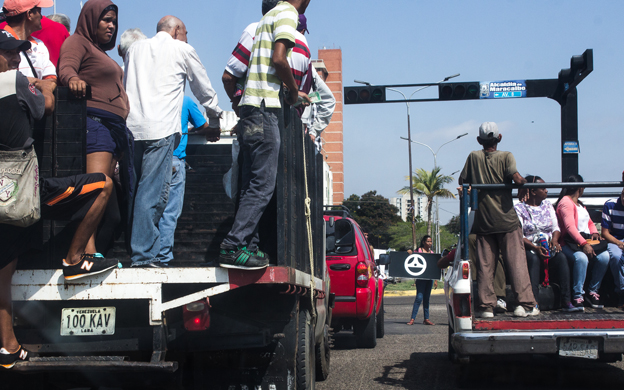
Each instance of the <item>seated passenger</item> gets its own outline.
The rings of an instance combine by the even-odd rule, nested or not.
[[[62,267],[65,279],[74,279],[103,272],[118,266],[117,261],[105,259],[97,254],[94,246],[88,245],[88,240],[95,230],[105,208],[112,189],[112,181],[102,173],[41,180],[40,190],[41,212],[42,218],[81,221],[74,235]],[[0,30],[0,106],[0,149],[4,151],[21,151],[30,152],[32,148],[31,129],[32,119],[39,119],[53,111],[54,105],[54,84],[28,78],[17,71],[20,61],[20,51],[27,50],[31,47],[30,42],[17,40],[5,32]],[[5,224],[0,224],[0,309],[0,366],[10,368],[19,360],[29,360],[31,354],[20,346],[13,331],[12,321],[11,282],[18,258],[28,250],[32,238],[37,236],[30,227],[23,228]],[[29,81],[35,82],[34,87]]]
[[[584,310],[582,306],[575,306],[571,303],[570,272],[566,256],[561,252],[562,248],[559,242],[561,232],[559,228],[556,213],[551,203],[546,198],[549,191],[545,188],[527,190],[525,201],[514,205],[522,226],[528,269],[534,296],[538,298],[538,287],[541,280],[542,262],[552,281],[560,286],[562,310],[570,312]],[[528,183],[545,183],[541,176],[529,176],[525,177]],[[541,237],[546,237],[550,251],[540,244]]]
[[[607,270],[609,261],[609,254],[607,250],[597,253],[587,241],[588,239],[599,240],[600,236],[587,211],[579,199],[585,191],[583,187],[563,188],[556,204],[556,212],[561,233],[559,241],[563,252],[572,264],[572,304],[577,307],[582,307],[585,299],[592,308],[602,308],[603,306],[598,293],[602,280]],[[583,289],[590,260],[593,264],[589,285],[589,292],[585,295]],[[574,182],[583,183],[583,177],[575,174],[568,177],[564,182]]]
[[[601,233],[603,238],[608,241],[608,250],[610,257],[610,267],[614,278],[615,288],[619,301],[619,306],[624,308],[624,257],[623,253],[624,245],[624,189],[618,199],[610,199],[604,204],[601,223],[602,229]]]

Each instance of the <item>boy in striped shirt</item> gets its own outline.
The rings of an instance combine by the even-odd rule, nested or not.
[[[603,209],[601,227],[602,225],[601,233],[604,239],[608,241],[608,250],[610,257],[610,267],[613,275],[616,291],[618,295],[620,307],[624,307],[624,257],[623,253],[624,249],[624,189],[618,199],[610,199],[604,205]]]
[[[305,93],[299,91],[287,59],[288,50],[295,46],[295,35],[299,14],[304,14],[310,0],[289,0],[280,2],[262,18],[257,27],[253,45],[243,94],[239,107],[240,119],[237,130],[242,154],[242,183],[239,194],[239,205],[232,228],[222,243],[219,260],[221,267],[255,270],[267,267],[269,263],[267,255],[258,249],[258,223],[275,190],[280,141],[278,122],[278,113],[280,108],[279,93],[282,83],[289,89],[285,102],[292,105],[301,97],[309,105],[309,99]]]

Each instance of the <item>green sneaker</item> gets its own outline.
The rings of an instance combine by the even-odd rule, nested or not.
[[[219,259],[219,263],[220,267],[229,268],[251,270],[256,270],[266,268],[269,264],[268,256],[262,252],[258,250],[255,252],[248,251],[246,247],[235,249],[221,249]]]

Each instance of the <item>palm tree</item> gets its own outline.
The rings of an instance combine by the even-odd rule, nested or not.
[[[415,171],[412,177],[414,191],[419,194],[426,196],[427,200],[427,212],[428,216],[427,223],[427,234],[431,236],[432,213],[433,201],[435,197],[450,198],[455,198],[455,195],[450,191],[444,188],[445,184],[451,183],[454,179],[450,176],[441,175],[440,173],[441,167],[436,167],[431,171],[427,171],[421,168]],[[407,194],[411,191],[408,185],[397,192],[401,194]],[[415,205],[412,205],[412,212],[415,212]],[[408,176],[406,180],[410,180]]]

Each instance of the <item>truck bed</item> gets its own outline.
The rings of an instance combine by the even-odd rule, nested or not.
[[[602,309],[595,309],[586,307],[584,312],[578,312],[568,313],[560,310],[542,311],[539,316],[517,317],[513,317],[513,312],[509,312],[498,314],[493,318],[484,319],[480,318],[475,318],[473,324],[474,330],[506,330],[569,329],[621,329],[624,322],[624,311],[615,307],[606,307]]]

